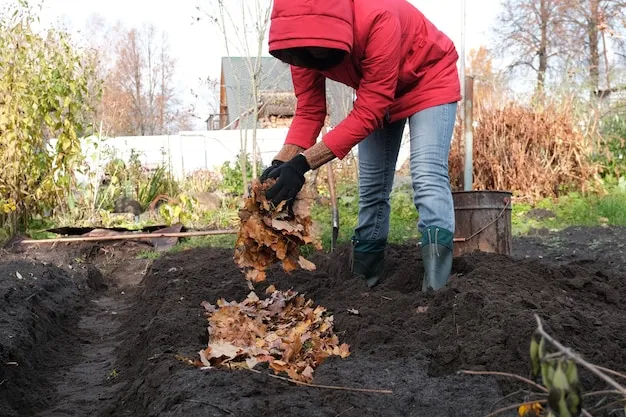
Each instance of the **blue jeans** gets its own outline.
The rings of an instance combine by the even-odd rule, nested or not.
[[[454,210],[448,170],[448,162],[450,147],[456,118],[457,102],[425,109],[409,117],[410,141],[410,164],[414,203],[419,214],[418,229],[421,233],[428,227],[439,227],[454,233],[455,227]],[[359,209],[358,224],[354,235],[361,240],[387,240],[390,224],[390,198],[394,177],[396,164],[406,120],[402,119],[376,131],[358,144],[359,174]]]

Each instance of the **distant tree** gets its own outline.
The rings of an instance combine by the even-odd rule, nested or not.
[[[498,15],[495,31],[498,38],[497,47],[503,57],[512,59],[509,65],[509,69],[528,69],[535,73],[536,77],[535,96],[543,96],[547,77],[553,59],[564,53],[568,40],[565,35],[565,2],[561,0],[502,0],[502,12]]]
[[[601,76],[604,71],[605,88],[611,88],[611,75],[613,65],[609,59],[609,49],[621,50],[626,44],[623,34],[626,30],[626,0],[562,0],[567,3],[565,19],[568,31],[567,37],[576,41],[577,48],[572,48],[574,62],[580,67],[585,68],[589,87],[592,93],[598,90],[601,86]]]
[[[100,59],[99,71],[105,80],[102,99],[98,107],[98,114],[108,134],[115,135],[151,135],[168,134],[181,130],[189,129],[191,124],[191,113],[181,107],[181,102],[174,86],[174,78],[176,63],[170,53],[168,40],[166,34],[158,31],[154,25],[145,25],[140,28],[127,29],[118,24],[103,31],[104,24],[96,18],[92,18],[92,26],[100,32],[94,30],[93,41]]]

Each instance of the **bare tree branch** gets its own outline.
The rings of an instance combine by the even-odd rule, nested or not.
[[[103,53],[112,64],[101,69],[105,81],[99,114],[107,131],[114,135],[152,135],[165,134],[188,128],[190,124],[190,115],[180,109],[181,104],[174,87],[175,60],[170,56],[168,39],[165,33],[159,31],[152,25],[145,25],[139,29],[135,28],[127,29],[118,24],[106,35],[106,46],[101,46]]]
[[[241,118],[239,126],[241,150],[240,161],[244,183],[244,193],[247,193],[247,162],[248,126],[249,116],[246,110],[252,108],[252,177],[258,176],[256,171],[258,157],[256,132],[258,125],[263,48],[269,27],[272,0],[237,0],[235,5],[232,1],[227,4],[222,0],[209,0],[208,5],[209,9],[204,12],[217,27],[223,36],[227,59],[232,63],[231,59],[233,50],[237,51],[242,58],[249,76],[247,81],[236,79],[239,107],[237,111]],[[244,97],[242,93],[242,82],[248,82],[251,93],[249,97]]]
[[[543,94],[544,87],[552,61],[558,57],[557,50],[562,49],[564,44],[562,18],[564,12],[561,0],[502,0],[503,10],[499,16],[495,31],[499,38],[498,50],[515,57],[509,65],[509,69],[515,69],[519,67],[525,67],[533,71],[536,75],[536,93]]]

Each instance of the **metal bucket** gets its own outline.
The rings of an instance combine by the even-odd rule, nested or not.
[[[511,255],[512,228],[511,223],[511,201],[512,193],[504,191],[462,191],[453,193],[456,227],[454,241],[454,256],[477,251]]]

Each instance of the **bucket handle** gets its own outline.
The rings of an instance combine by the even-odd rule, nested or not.
[[[500,212],[494,219],[477,231],[470,236],[466,238],[454,238],[453,241],[456,242],[466,242],[472,239],[482,232],[497,221],[498,219],[502,217],[502,216],[506,210],[510,205],[511,200],[508,196],[504,198],[505,205]]]

